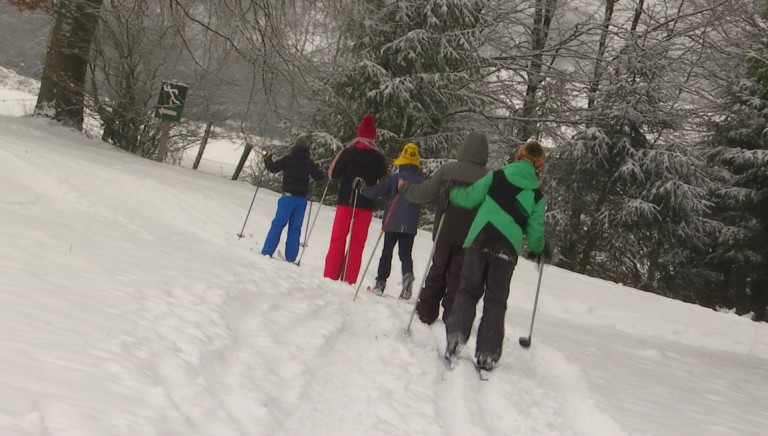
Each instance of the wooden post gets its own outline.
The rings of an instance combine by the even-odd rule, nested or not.
[[[163,120],[161,126],[161,135],[159,140],[157,152],[155,160],[159,162],[164,162],[167,152],[167,144],[169,136],[170,126],[171,122],[167,120]]]
[[[196,158],[193,164],[193,169],[197,169],[199,165],[209,137],[213,122],[214,121],[209,121],[207,124]]]
[[[244,149],[239,162],[232,177],[232,180],[237,180],[244,166],[253,147],[252,145],[246,142]]]

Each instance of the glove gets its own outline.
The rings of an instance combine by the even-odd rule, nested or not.
[[[544,247],[538,257],[539,259],[539,263],[551,263],[551,262],[553,258],[553,252],[548,241],[545,241]]]
[[[408,183],[405,179],[398,179],[398,183],[396,189],[397,192],[400,192],[401,188]]]
[[[270,152],[265,152],[262,158],[263,161],[267,161],[267,160],[271,159],[272,155],[272,153]]]
[[[543,263],[551,263],[553,255],[551,248],[548,242],[549,241],[545,241],[544,247],[540,253],[534,254],[529,251],[523,256],[529,260],[540,264]]]
[[[353,180],[352,185],[354,190],[360,191],[366,184],[364,180],[360,177],[355,177]]]

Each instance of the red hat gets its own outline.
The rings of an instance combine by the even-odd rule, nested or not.
[[[376,135],[376,126],[374,118],[370,115],[365,115],[360,124],[357,131],[357,137],[372,139],[375,139]]]

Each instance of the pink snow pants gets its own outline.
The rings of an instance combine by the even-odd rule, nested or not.
[[[356,282],[360,269],[364,247],[368,234],[369,225],[372,219],[372,211],[360,208],[354,209],[350,206],[338,205],[336,210],[328,252],[325,261],[324,277],[336,280],[340,279],[352,285]],[[348,234],[350,239],[348,258],[346,265],[346,274],[344,270],[346,261],[345,256]],[[350,232],[350,225],[354,212],[354,221]]]

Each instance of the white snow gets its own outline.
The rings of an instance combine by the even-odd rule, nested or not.
[[[279,195],[260,188],[243,239],[237,239],[255,189],[250,184],[231,181],[228,167],[204,166],[198,171],[177,167],[143,159],[37,118],[0,116],[0,436],[219,435],[574,435],[597,436],[646,435],[764,435],[768,424],[768,325],[549,267],[545,270],[531,349],[521,349],[516,341],[528,331],[537,275],[534,265],[522,259],[514,275],[507,317],[504,354],[490,382],[480,381],[467,359],[446,375],[438,358],[444,338],[441,323],[430,329],[415,319],[411,336],[403,335],[413,304],[364,292],[353,302],[354,287],[321,278],[334,208],[322,207],[300,267],[259,254]],[[0,87],[0,113],[17,116],[29,112],[18,105],[36,98],[6,84]],[[414,249],[417,284],[421,279],[432,244],[428,231],[418,233]],[[223,165],[237,162],[241,149],[234,143],[218,145],[233,153],[211,152]],[[372,223],[363,262],[369,259],[381,222]],[[395,260],[387,294],[396,297],[400,264]],[[378,256],[376,252],[364,283],[373,283]],[[473,342],[464,353],[472,356]]]

